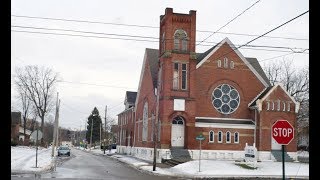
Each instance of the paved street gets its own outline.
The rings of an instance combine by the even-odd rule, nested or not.
[[[150,175],[139,171],[125,164],[111,158],[99,155],[95,155],[76,149],[72,148],[71,153],[71,157],[59,157],[57,161],[57,166],[55,171],[49,173],[39,174],[28,174],[12,175],[11,178],[12,180],[25,179],[66,179],[64,178],[73,179],[116,179],[149,180],[172,179],[168,177]]]

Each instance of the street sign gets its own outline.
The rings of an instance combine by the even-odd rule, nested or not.
[[[205,137],[201,134],[197,136],[196,139],[196,140],[200,140],[200,141],[205,139]]]
[[[278,144],[287,145],[293,140],[294,136],[294,129],[292,125],[286,120],[278,120],[273,124],[272,129],[272,136]]]
[[[30,140],[36,141],[37,137],[37,131],[38,131],[38,140],[41,140],[42,136],[42,132],[39,130],[37,130],[35,131],[33,131],[30,136]]]

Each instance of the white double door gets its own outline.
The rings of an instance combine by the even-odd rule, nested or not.
[[[174,147],[184,147],[184,125],[182,124],[172,124],[171,139],[171,146]]]

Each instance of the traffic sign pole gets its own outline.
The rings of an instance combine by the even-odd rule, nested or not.
[[[285,145],[287,145],[293,140],[294,136],[294,127],[286,120],[278,120],[273,124],[272,129],[272,137],[277,143],[282,145],[282,162],[283,176],[283,180],[285,180]]]
[[[38,130],[37,128],[37,132],[36,143],[36,169],[37,167],[37,162],[38,148]]]
[[[283,180],[285,180],[285,162],[284,153],[285,145],[282,145],[282,162],[283,176]]]
[[[200,147],[199,160],[199,171],[200,173],[200,169],[201,159],[201,141],[203,140],[198,141],[200,142]]]

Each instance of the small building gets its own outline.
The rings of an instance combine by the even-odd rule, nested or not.
[[[118,124],[117,143],[118,145],[128,147],[126,151],[130,152],[130,148],[133,144],[134,138],[134,119],[135,115],[134,110],[137,93],[138,92],[127,91],[125,97],[124,106],[125,104],[125,110],[118,114]]]

